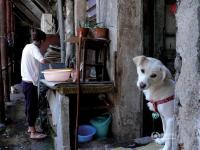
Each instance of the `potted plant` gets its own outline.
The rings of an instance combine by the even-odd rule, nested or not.
[[[98,23],[95,25],[94,26],[92,29],[92,34],[94,38],[99,38],[108,39],[109,29],[105,27],[104,23],[100,22],[102,23]]]
[[[82,24],[79,20],[78,26],[76,32],[77,30],[77,36],[86,37],[87,37],[89,30],[89,25],[88,21],[82,22]]]

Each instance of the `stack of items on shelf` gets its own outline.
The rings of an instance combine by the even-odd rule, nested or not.
[[[49,46],[46,53],[45,53],[44,57],[51,62],[58,63],[62,62],[61,61],[60,51],[60,47],[55,46],[51,45],[49,45]]]

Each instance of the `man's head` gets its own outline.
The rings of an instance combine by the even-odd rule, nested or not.
[[[42,40],[45,41],[46,39],[46,34],[42,31],[38,29],[34,29],[36,30],[32,33],[32,40],[34,41],[41,42]]]

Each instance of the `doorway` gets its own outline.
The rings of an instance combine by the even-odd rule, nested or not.
[[[158,0],[152,0],[154,1],[147,0],[149,1],[144,1],[143,6],[143,31],[144,55],[146,56],[153,57],[158,59],[162,61],[165,66],[170,70],[173,76],[175,75],[174,62],[176,54],[176,22],[175,18],[176,8],[176,1],[174,0],[166,0],[162,1]],[[150,136],[152,132],[155,132],[162,133],[162,126],[161,119],[152,119],[152,112],[148,109],[146,105],[147,102],[144,98],[143,103],[143,136]]]

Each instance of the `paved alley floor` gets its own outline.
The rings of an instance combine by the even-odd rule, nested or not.
[[[16,94],[12,94],[10,95],[11,99],[11,103],[6,103],[6,130],[0,132],[0,150],[53,150],[53,143],[52,139],[49,134],[46,139],[40,140],[31,140],[28,133],[26,133],[27,131],[27,124],[25,119],[24,106],[24,96],[22,92],[21,86],[22,85],[19,84],[15,85],[15,86],[18,91]],[[124,148],[129,146],[130,144],[130,146],[135,143],[126,143],[120,144],[115,142],[111,140],[110,142],[109,140],[103,141],[94,140],[91,142],[87,143],[83,145],[79,145],[79,150],[158,150],[163,147],[154,143],[151,143],[145,146],[134,148]],[[142,142],[146,141],[144,140],[142,139]]]
[[[52,142],[50,137],[45,138],[47,139],[39,140],[31,140],[28,133],[26,133],[27,131],[27,124],[25,119],[24,106],[24,98],[23,94],[21,90],[21,86],[22,85],[19,84],[15,85],[18,91],[16,94],[11,94],[11,103],[6,103],[6,119],[7,117],[6,124],[6,129],[4,132],[0,132],[0,150],[53,150],[53,142]]]

